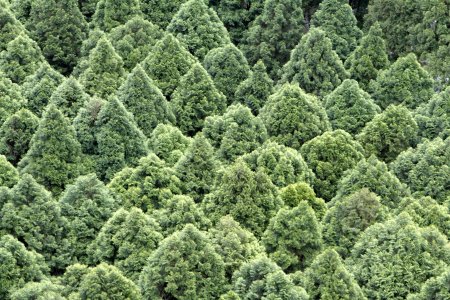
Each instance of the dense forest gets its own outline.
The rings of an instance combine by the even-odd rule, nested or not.
[[[450,300],[450,0],[0,0],[0,299],[11,300],[164,300],[363,300]]]

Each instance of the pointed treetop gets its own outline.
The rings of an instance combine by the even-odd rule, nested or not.
[[[188,0],[173,0],[169,1],[151,0],[140,0],[141,5],[140,6],[143,14],[146,19],[163,29],[167,27],[175,14],[179,11],[181,5]]]
[[[50,98],[49,103],[53,104],[60,109],[65,116],[71,119],[74,119],[78,112],[85,102],[89,101],[89,95],[85,93],[83,89],[78,80],[73,77],[69,77],[63,81],[53,93]]]
[[[159,124],[152,132],[151,136],[149,137],[148,146],[151,151],[157,155],[160,159],[164,160],[167,165],[174,165],[181,157],[191,142],[191,139],[183,135],[179,128],[172,125],[166,124]]]
[[[121,25],[125,24],[129,20],[136,16],[141,15],[140,5],[139,0],[99,0],[97,4],[95,12],[92,18],[91,24],[96,27],[106,32],[110,31],[114,28]]]
[[[0,80],[0,124],[2,124],[5,120],[16,112],[21,108],[25,106],[27,102],[26,98],[23,96],[22,91],[20,86],[14,83],[7,77],[2,74]]]

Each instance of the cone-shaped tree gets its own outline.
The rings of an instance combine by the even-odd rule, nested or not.
[[[221,116],[218,115],[206,118],[203,132],[210,141],[214,147],[218,148],[218,157],[226,161],[232,161],[239,156],[254,150],[262,144],[267,139],[267,132],[263,123],[260,119],[252,115],[250,109],[240,104],[236,104],[228,107],[225,113]]]
[[[307,269],[305,273],[305,288],[311,300],[330,299],[348,299],[363,300],[367,299],[358,284],[354,279],[352,274],[347,270],[340,257],[336,251],[328,249],[316,257],[310,268]]]
[[[21,22],[17,20],[15,14],[11,10],[8,1],[2,0],[0,4],[0,24],[2,24],[0,31],[0,51],[6,50],[6,45],[21,33],[25,29]]]
[[[447,89],[433,96],[430,101],[418,107],[416,111],[415,118],[419,128],[419,135],[424,138],[433,139],[438,136],[444,138],[450,136],[450,86]]]
[[[331,124],[334,129],[341,129],[353,135],[360,132],[367,122],[371,121],[375,115],[381,111],[379,107],[374,103],[369,94],[360,88],[357,81],[345,79],[342,84],[324,98],[325,107]]]
[[[0,128],[0,153],[6,156],[7,159],[15,166],[27,152],[29,148],[29,144],[34,133],[38,127],[39,119],[31,112],[25,109],[21,109],[13,115],[6,119],[6,120]]]
[[[152,219],[137,208],[132,208],[128,211],[120,207],[104,225],[89,249],[91,253],[91,260],[95,262],[99,261],[113,264],[127,277],[138,283],[139,275],[151,253],[157,248],[159,243],[163,238],[160,232],[160,228],[156,221]]]
[[[26,25],[32,38],[38,43],[42,50],[43,54],[49,63],[64,74],[69,74],[77,63],[80,52],[81,45],[87,34],[87,23],[80,11],[76,0],[38,0],[32,2],[30,16]]]
[[[266,104],[259,114],[264,123],[272,140],[293,148],[298,149],[307,141],[321,134],[326,131],[330,130],[330,125],[325,110],[317,98],[311,95],[306,94],[297,84],[285,84],[278,90],[274,94],[270,96]]]
[[[320,3],[319,8],[314,14],[311,21],[312,26],[322,29],[331,40],[333,48],[342,60],[345,60],[356,47],[362,35],[362,31],[358,27],[356,17],[354,16],[352,8],[348,2],[340,0],[325,0]]]
[[[108,33],[112,29],[120,25],[124,24],[129,20],[136,16],[140,15],[141,13],[139,0],[99,0],[97,4],[95,12],[92,18],[91,24],[96,27]]]
[[[263,171],[259,170],[256,172],[251,171],[242,159],[238,159],[234,164],[224,169],[219,173],[212,193],[205,197],[204,202],[205,211],[212,221],[217,221],[223,216],[229,214],[244,227],[248,229],[257,236],[261,236],[268,224],[271,217],[275,215],[278,210],[282,205],[282,202],[278,195],[277,189]]]
[[[245,35],[242,48],[250,64],[254,64],[261,59],[267,67],[268,72],[271,77],[275,79],[279,70],[289,59],[290,52],[299,41],[305,29],[301,2],[294,0],[269,0],[264,2],[264,8],[261,14],[255,20]]]
[[[447,271],[436,277],[430,279],[422,285],[420,293],[416,294],[412,294],[408,295],[408,300],[442,300],[450,298],[450,291],[449,287],[450,281],[450,270]]]
[[[380,198],[375,194],[371,192],[366,188],[363,188],[337,201],[334,206],[329,209],[326,214],[323,221],[323,238],[326,245],[332,247],[344,258],[348,256],[352,248],[365,229],[378,222],[386,220],[386,208],[380,202]]]
[[[19,178],[19,174],[12,164],[8,161],[4,155],[0,155],[0,186],[5,187],[12,188],[18,182]]]
[[[237,102],[247,105],[252,111],[253,115],[258,115],[260,110],[264,105],[269,97],[273,92],[273,82],[267,74],[265,65],[260,59],[253,67],[251,72],[248,78],[241,82],[237,88],[233,99]]]
[[[110,42],[104,37],[98,41],[97,45],[90,53],[88,63],[88,67],[80,76],[80,82],[84,87],[85,91],[92,96],[98,96],[102,98],[106,98],[111,95],[115,94],[116,90],[123,83],[125,72],[123,68],[123,62],[119,55],[115,51]]]
[[[185,48],[172,34],[167,34],[153,46],[145,60],[143,61],[142,66],[151,79],[153,79],[166,97],[170,100],[172,94],[178,85],[181,78],[183,76],[187,73],[197,60]]]
[[[253,171],[262,170],[268,175],[273,183],[278,187],[283,187],[287,185],[301,181],[312,183],[314,178],[314,174],[308,166],[301,155],[297,150],[278,144],[275,142],[268,141],[254,151],[243,156],[244,160]]]
[[[138,126],[146,136],[150,136],[154,128],[161,123],[175,123],[175,118],[166,99],[160,90],[144,71],[140,65],[137,65],[127,77],[125,81],[119,89],[117,94],[120,101],[124,104],[128,111],[132,113]]]
[[[181,181],[181,186],[183,193],[192,197],[197,202],[201,202],[204,196],[211,191],[214,183],[215,176],[220,165],[214,154],[214,150],[209,142],[202,133],[198,133],[193,139],[191,143],[175,165],[174,168],[178,177]]]
[[[183,300],[194,299],[214,299],[219,297],[222,293],[226,284],[223,260],[215,250],[211,242],[205,233],[199,230],[189,223],[183,230],[175,233],[163,240],[157,250],[152,253],[148,259],[147,264],[141,273],[139,285],[145,299],[171,298]]]
[[[50,98],[52,94],[63,81],[64,77],[60,73],[56,71],[47,63],[43,63],[39,68],[34,74],[27,77],[24,81],[22,85],[23,96],[24,95],[28,101],[27,104],[27,108],[38,116],[41,116],[48,103]]]
[[[308,295],[303,288],[294,285],[290,279],[282,270],[278,265],[265,256],[262,255],[242,265],[240,269],[233,274],[233,291],[242,299],[268,299],[291,300],[304,300],[308,299]]]
[[[167,165],[174,165],[181,157],[187,148],[190,144],[191,140],[182,133],[178,128],[168,124],[159,124],[152,132],[149,138],[148,143],[149,150],[156,154],[160,159],[164,160]]]
[[[381,27],[378,22],[371,26],[367,34],[361,39],[360,43],[345,62],[345,66],[349,71],[351,78],[357,81],[363,89],[367,89],[371,80],[376,80],[379,71],[388,67],[389,63],[387,54],[385,41],[383,40]]]
[[[108,186],[111,190],[117,194],[124,208],[129,208],[134,206],[140,208],[145,212],[150,212],[155,209],[159,209],[165,201],[171,198],[176,194],[180,194],[180,180],[177,178],[173,169],[166,166],[164,162],[158,158],[155,154],[151,153],[139,161],[139,165],[135,169],[126,168],[117,174]]]
[[[53,93],[50,98],[49,103],[54,104],[67,118],[74,119],[80,109],[84,104],[84,103],[89,101],[89,97],[84,91],[82,87],[77,80],[73,77],[69,77],[63,81]]]
[[[140,6],[142,11],[145,18],[156,25],[157,25],[161,28],[165,29],[172,19],[175,14],[179,11],[181,4],[188,0],[173,0],[169,1],[149,0],[140,0]]]
[[[192,67],[180,80],[179,84],[172,96],[171,102],[171,106],[176,118],[178,126],[182,132],[191,136],[202,129],[204,123],[204,119],[208,116],[222,113],[226,106],[226,99],[222,93],[218,91],[209,75],[203,67],[199,63],[195,63]]]
[[[349,76],[337,54],[332,48],[331,40],[327,37],[325,32],[317,28],[312,28],[307,34],[303,36],[298,44],[291,53],[290,59],[283,67],[280,74],[282,76],[281,83],[291,82],[295,82],[299,83],[300,87],[308,93],[312,93],[320,97],[324,97],[338,86]]]
[[[60,277],[60,283],[64,286],[63,295],[67,297],[67,298],[72,297],[76,299],[79,299],[76,294],[78,293],[79,287],[81,283],[83,278],[91,270],[85,265],[76,263],[67,267],[63,276]]]
[[[320,253],[322,246],[322,238],[320,225],[313,210],[306,201],[302,201],[299,205],[294,208],[281,208],[276,215],[271,220],[262,238],[262,240],[267,252],[270,256],[281,268],[287,272],[291,272],[301,270],[310,265],[316,255]]]
[[[44,58],[38,45],[23,32],[18,35],[6,45],[6,49],[0,53],[0,70],[13,82],[21,85],[26,76],[32,75],[39,67],[44,60]]]
[[[115,174],[126,166],[132,166],[137,164],[139,159],[147,153],[147,147],[145,141],[145,136],[137,126],[131,113],[127,111],[122,103],[115,97],[111,97],[107,103],[100,109],[95,125],[97,127],[96,138],[98,149],[98,155],[97,168],[100,178],[110,180]]]
[[[203,65],[212,78],[216,86],[227,98],[229,105],[233,101],[235,93],[239,84],[249,76],[250,70],[246,59],[240,50],[232,44],[229,44],[225,46],[213,49],[206,55],[203,61]]]
[[[62,214],[68,221],[68,237],[70,245],[72,259],[78,262],[87,263],[87,248],[93,241],[104,224],[110,217],[117,207],[117,203],[109,191],[102,182],[98,180],[95,174],[84,175],[77,178],[73,185],[69,185],[59,200]]]
[[[0,238],[0,259],[1,263],[0,268],[1,272],[0,273],[0,298],[5,299],[10,299],[11,293],[24,286],[28,282],[43,280],[48,272],[47,267],[41,255],[36,253],[37,252],[27,250],[25,246],[13,236],[4,234]]]
[[[15,113],[21,108],[26,105],[27,100],[22,94],[20,86],[14,83],[7,77],[1,74],[0,83],[0,123],[3,124],[5,120]]]
[[[353,139],[351,135],[342,130],[336,130],[334,131],[329,131],[305,143],[301,148],[301,153],[315,174],[314,185],[319,196],[327,201],[331,200],[334,196],[338,188],[338,182],[345,171],[354,167],[364,156],[364,151],[361,145]]]
[[[369,89],[374,100],[382,109],[386,109],[391,104],[403,104],[408,108],[413,109],[429,100],[433,94],[433,82],[431,76],[421,67],[414,54],[410,54],[400,58],[387,69],[379,72],[376,81],[371,82]]]
[[[98,42],[102,38],[107,36],[102,30],[95,28],[89,31],[88,38],[84,40],[81,46],[80,51],[80,57],[77,64],[72,73],[78,80],[80,76],[89,66],[89,55],[91,51],[96,47]]]
[[[376,115],[362,130],[360,134],[356,138],[363,146],[367,155],[375,154],[378,158],[387,162],[391,162],[403,151],[415,145],[417,137],[418,126],[411,113],[407,108],[402,105],[396,106],[392,105],[380,114]]]
[[[170,23],[167,27],[167,31],[175,35],[186,47],[191,53],[200,59],[203,59],[210,50],[219,47],[224,46],[230,42],[230,38],[226,29],[214,10],[208,7],[205,1],[201,0],[189,0],[181,5],[179,11],[175,14]]]
[[[14,291],[11,295],[11,300],[23,300],[44,299],[63,300],[65,299],[62,294],[64,287],[61,285],[53,283],[49,280],[45,280],[38,282],[29,282],[23,287],[19,289]]]
[[[127,71],[131,71],[136,65],[145,59],[151,49],[159,39],[163,38],[163,31],[157,26],[139,16],[130,20],[125,24],[117,27],[112,30],[108,37],[117,52],[122,58],[124,62],[124,67]]]
[[[287,207],[294,208],[298,206],[302,202],[306,202],[314,211],[318,220],[321,220],[325,214],[327,210],[327,206],[324,200],[317,197],[314,191],[307,183],[303,182],[296,182],[298,183],[288,185],[280,190],[280,196],[284,203]]]

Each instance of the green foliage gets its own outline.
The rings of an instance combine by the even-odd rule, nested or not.
[[[7,4],[8,2],[12,4],[10,7],[12,11],[19,20],[20,22],[25,23],[28,18],[29,18],[31,10],[32,0],[5,0]]]
[[[7,0],[3,0],[0,4],[0,24],[2,24],[0,31],[0,51],[6,50],[6,45],[21,33],[25,29],[21,22],[16,19],[16,17],[11,9]]]
[[[427,102],[418,107],[415,112],[415,118],[419,128],[419,135],[426,138],[433,139],[438,136],[444,138],[450,135],[450,86],[446,90],[442,91],[438,94],[436,94]]]
[[[4,155],[0,155],[0,186],[5,187],[11,188],[18,182],[19,178],[19,174],[12,164],[8,161]]]
[[[187,1],[185,0],[173,0],[169,1],[151,0],[140,0],[140,6],[142,11],[145,18],[151,22],[159,26],[160,28],[165,29],[172,19],[175,14],[177,13],[180,8],[181,4]]]
[[[220,256],[215,250],[207,235],[189,223],[183,230],[177,232],[163,240],[157,250],[152,253],[149,258],[146,265],[142,271],[139,284],[145,299],[168,299],[170,298],[183,300],[192,299],[211,299],[218,298],[224,290],[225,282],[224,262]]]
[[[317,220],[321,220],[325,214],[327,210],[327,206],[324,200],[317,197],[314,191],[307,183],[303,182],[298,182],[293,184],[288,185],[280,190],[280,196],[286,206],[293,208],[297,207],[301,202],[305,202],[312,208],[316,215]]]
[[[88,21],[90,21],[95,12],[96,6],[99,1],[100,0],[79,0],[78,2],[82,13]]]
[[[83,42],[80,49],[80,57],[77,64],[71,74],[79,79],[80,75],[89,67],[89,55],[91,51],[96,47],[98,42],[101,38],[106,37],[105,33],[97,28],[95,28],[90,30],[87,38]]]
[[[416,144],[418,127],[411,113],[407,108],[402,105],[396,106],[392,105],[380,114],[376,115],[362,130],[360,134],[356,138],[364,147],[367,156],[374,154],[380,159],[386,162],[391,162],[403,151]]]
[[[199,63],[195,63],[192,67],[180,80],[179,84],[172,96],[171,101],[171,106],[176,118],[178,127],[182,132],[191,136],[203,128],[204,120],[207,116],[222,113],[226,106],[226,98],[215,86],[211,78],[204,68]],[[193,0],[196,1],[203,1],[201,0]]]
[[[83,105],[90,100],[88,95],[84,91],[82,87],[77,80],[73,77],[69,77],[62,82],[50,96],[49,103],[53,104],[67,117],[71,119],[75,118],[78,112]]]
[[[61,294],[64,287],[60,285],[52,283],[51,281],[45,280],[46,281],[35,282],[31,282],[27,284],[23,287],[19,289],[14,291],[11,295],[11,300],[66,300]]]
[[[450,270],[449,270],[436,277],[432,278],[423,284],[421,288],[420,293],[416,294],[412,294],[408,295],[408,300],[442,300],[446,299],[450,297],[450,291],[448,287],[450,280]]]
[[[326,131],[330,130],[330,125],[325,110],[319,101],[315,96],[306,94],[297,84],[285,84],[270,96],[265,106],[260,112],[260,116],[265,125],[272,140],[276,142],[299,150],[302,144]]]
[[[90,270],[86,265],[83,265],[76,263],[67,267],[64,275],[59,278],[60,284],[64,286],[63,295],[71,299],[78,299],[77,295],[79,287],[81,283],[83,278]]]
[[[186,47],[191,53],[202,60],[209,51],[209,50],[223,46],[231,42],[226,29],[214,10],[208,7],[204,0],[188,0],[187,2],[183,3],[178,11],[173,17],[170,23],[167,27],[167,31],[175,35]]]
[[[0,83],[0,122],[2,125],[5,120],[27,104],[27,100],[22,94],[21,87],[13,82],[7,77],[1,74]]]
[[[168,124],[158,124],[151,134],[149,138],[148,143],[149,150],[156,154],[160,159],[164,160],[167,165],[174,165],[183,155],[183,154],[189,145],[191,141],[188,137],[184,136],[182,132],[178,128]]]
[[[353,135],[360,132],[367,122],[371,121],[376,114],[381,112],[380,108],[375,104],[369,94],[360,88],[357,81],[346,79],[332,92],[324,98],[325,107],[331,124],[334,129],[341,129]]]
[[[308,93],[314,94],[320,97],[324,97],[341,84],[343,80],[349,76],[337,54],[332,48],[331,40],[327,37],[325,32],[317,28],[312,28],[308,33],[303,36],[298,44],[291,53],[290,59],[283,67],[280,73],[282,76],[281,83],[291,82],[295,82],[299,83],[300,87]]]
[[[110,31],[116,27],[124,24],[131,19],[136,16],[141,15],[140,6],[140,0],[99,0],[97,4],[95,12],[92,18],[91,25],[100,29],[106,32]]]

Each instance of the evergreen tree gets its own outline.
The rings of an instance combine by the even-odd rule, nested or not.
[[[450,291],[449,287],[450,279],[450,270],[447,271],[436,277],[430,279],[423,284],[421,288],[420,293],[416,294],[412,294],[408,295],[407,300],[442,300],[450,298]]]
[[[0,153],[5,156],[15,167],[18,163],[27,152],[29,148],[29,144],[35,131],[38,128],[39,120],[34,114],[26,109],[22,109],[17,112],[6,119],[6,120],[0,128]]]
[[[111,95],[115,94],[116,90],[122,83],[124,78],[125,72],[123,68],[123,61],[117,54],[109,41],[103,36],[98,42],[94,49],[92,49],[89,55],[88,68],[81,74],[79,79],[81,84],[83,85],[86,92],[92,96],[98,96],[102,98],[106,98]]]
[[[330,130],[330,125],[325,110],[317,98],[302,91],[297,84],[285,84],[271,96],[264,107],[260,112],[260,117],[264,123],[272,140],[279,143],[299,150],[302,144],[326,131]]]
[[[253,67],[251,72],[247,79],[241,82],[237,88],[234,97],[235,101],[247,105],[252,111],[253,115],[258,115],[260,110],[264,105],[268,98],[273,92],[273,82],[267,74],[265,65],[260,59]]]
[[[2,0],[0,3],[0,24],[3,24],[0,28],[0,51],[6,50],[6,45],[21,33],[25,29],[21,22],[17,20],[16,16],[14,14],[11,10],[8,0]]]
[[[322,237],[320,225],[313,210],[306,201],[302,201],[299,205],[294,208],[281,208],[276,215],[271,220],[262,238],[262,241],[266,248],[267,252],[274,261],[286,272],[291,272],[301,270],[310,265],[315,256],[320,253],[322,246]]]
[[[91,51],[96,47],[99,40],[107,36],[102,30],[95,28],[90,30],[87,38],[82,43],[80,50],[80,57],[77,64],[73,70],[72,75],[79,79],[80,75],[89,67],[89,56]]]
[[[305,202],[312,208],[315,213],[317,220],[322,220],[327,210],[327,206],[324,200],[317,197],[314,191],[307,183],[303,182],[298,182],[293,184],[288,185],[280,190],[280,196],[286,206],[290,208],[294,208],[298,206],[301,202]]]
[[[325,107],[331,124],[334,129],[341,129],[353,135],[359,133],[366,123],[372,120],[375,115],[381,112],[380,108],[374,103],[369,94],[360,88],[357,81],[345,79],[342,84],[324,98]]]
[[[387,69],[380,72],[377,77],[376,81],[371,82],[369,89],[375,102],[384,110],[391,104],[403,104],[408,108],[413,109],[422,104],[428,102],[433,93],[433,82],[430,75],[420,66],[414,54],[410,54],[400,58]]]
[[[19,174],[12,164],[8,161],[4,155],[0,155],[0,185],[1,187],[5,187],[12,188],[18,182],[19,178]],[[1,204],[0,207],[1,209]]]
[[[49,100],[48,99],[49,103],[53,104],[67,117],[71,119],[71,120],[75,118],[78,112],[84,104],[90,100],[88,95],[84,91],[82,87],[77,80],[73,77],[69,77],[62,82],[56,89],[52,94]]]
[[[226,96],[229,104],[234,100],[234,96],[239,84],[249,76],[250,70],[246,59],[240,50],[232,44],[229,44],[225,46],[213,49],[206,55],[203,61],[203,65],[212,78],[218,90]]]
[[[226,106],[226,99],[222,93],[218,91],[209,75],[203,67],[199,63],[195,63],[192,67],[180,80],[179,84],[172,96],[171,102],[171,106],[176,118],[178,126],[182,132],[191,136],[202,129],[205,117],[215,114],[219,114],[223,112]],[[193,0],[197,2],[202,0]]]
[[[170,23],[167,27],[167,31],[175,35],[186,47],[190,53],[202,60],[211,49],[223,46],[231,42],[226,29],[214,10],[208,7],[204,0],[188,0],[187,2],[183,3],[178,11],[173,17]]]
[[[205,233],[199,230],[189,223],[184,229],[171,235],[161,242],[160,246],[150,256],[141,274],[139,284],[145,299],[171,298],[183,300],[192,299],[211,299],[218,298],[224,290],[225,281],[224,263],[221,257],[215,250],[211,242]]]
[[[384,111],[380,114],[376,115],[362,130],[360,134],[356,138],[364,147],[367,155],[374,154],[379,158],[387,162],[391,162],[403,151],[412,146],[416,143],[418,127],[410,111],[402,105],[398,106],[391,105]]]
[[[166,97],[170,100],[172,94],[179,84],[180,79],[188,72],[197,60],[194,56],[189,53],[184,47],[172,34],[168,33],[152,47],[145,60],[143,61],[142,66],[151,79],[153,79]]]
[[[27,102],[26,98],[22,94],[21,87],[13,82],[7,77],[1,75],[0,82],[0,123],[3,124],[5,120],[6,120],[20,109],[25,106]]]
[[[295,82],[299,83],[300,87],[308,93],[314,94],[320,97],[324,97],[341,84],[343,80],[349,76],[337,54],[332,48],[331,40],[327,37],[325,32],[317,28],[312,28],[307,34],[303,36],[297,46],[292,50],[290,59],[283,67],[280,73],[282,76],[281,83],[291,82]]]
[[[159,124],[152,132],[149,138],[148,143],[149,150],[156,154],[160,159],[164,160],[167,165],[174,165],[183,155],[190,144],[191,143],[191,139],[183,135],[183,134],[178,128],[168,124]]]
[[[124,24],[131,19],[136,16],[141,15],[140,4],[140,0],[99,0],[97,4],[95,12],[92,18],[91,24],[96,27],[106,32],[110,31],[116,27]]]
[[[252,65],[261,59],[267,67],[268,72],[271,78],[275,79],[279,70],[289,59],[290,52],[299,41],[304,31],[304,21],[301,1],[291,0],[265,0],[264,7],[262,12],[254,21],[244,37],[242,49],[247,58]]]
[[[6,45],[6,49],[0,53],[0,69],[13,83],[22,84],[26,76],[31,75],[36,71],[44,60],[40,49],[36,42],[32,40],[23,32],[18,35]]]
[[[32,3],[32,0],[5,0],[12,4],[11,5],[10,8],[22,24],[25,24],[30,15]]]
[[[37,0],[32,2],[30,16],[27,23],[27,27],[30,32],[32,38],[38,43],[42,50],[43,54],[49,63],[64,74],[70,74],[78,59],[82,42],[86,37],[87,27],[87,23],[79,9],[77,1],[73,0]]]
[[[167,27],[175,14],[179,11],[181,5],[188,0],[173,0],[169,1],[149,0],[140,0],[141,5],[140,6],[144,16],[146,19],[163,29]]]
[[[203,130],[204,134],[211,142],[214,147],[218,148],[218,157],[226,161],[232,161],[237,157],[246,153],[253,151],[265,141],[267,137],[267,132],[264,125],[260,119],[252,115],[250,109],[240,104],[236,104],[228,107],[225,113],[221,116],[216,115],[206,118]]]
[[[341,129],[334,131],[329,131],[305,143],[301,148],[301,152],[306,161],[315,174],[314,186],[315,186],[319,197],[323,198],[327,201],[331,200],[335,194],[338,188],[338,182],[345,171],[354,167],[364,156],[364,151],[361,145],[353,139],[351,135]]]
[[[150,136],[154,128],[161,123],[175,123],[175,118],[166,99],[160,90],[144,71],[140,65],[137,65],[127,77],[125,81],[119,89],[117,94],[119,99],[133,115],[137,125],[146,136]]]
[[[336,0],[325,0],[320,3],[319,8],[314,14],[310,24],[314,27],[317,27],[323,30],[332,42],[333,48],[342,60],[345,60],[356,47],[362,35],[362,31],[358,27],[356,18],[353,13],[352,8],[346,1]]]
[[[419,128],[419,135],[424,138],[433,139],[438,136],[444,138],[450,135],[450,86],[446,90],[442,91],[438,94],[436,94],[427,102],[418,107],[415,112],[415,118]]]
[[[305,287],[309,295],[311,300],[316,299],[348,299],[363,300],[367,299],[358,284],[354,279],[352,274],[347,270],[338,253],[337,254],[334,250],[328,249],[316,257],[310,268],[307,269],[305,273],[306,281]]]
[[[100,1],[98,0],[79,0],[78,2],[82,13],[87,20],[90,21],[95,12],[97,4]]]
[[[31,300],[35,299],[40,300],[48,299],[57,300],[65,300],[61,294],[64,287],[60,285],[53,283],[48,280],[37,282],[29,282],[23,287],[19,289],[14,291],[11,295],[11,300]]]
[[[72,299],[79,299],[78,294],[79,287],[81,283],[83,278],[91,270],[85,265],[76,263],[67,267],[65,273],[61,276],[59,280],[64,287],[63,294],[66,297]]]

